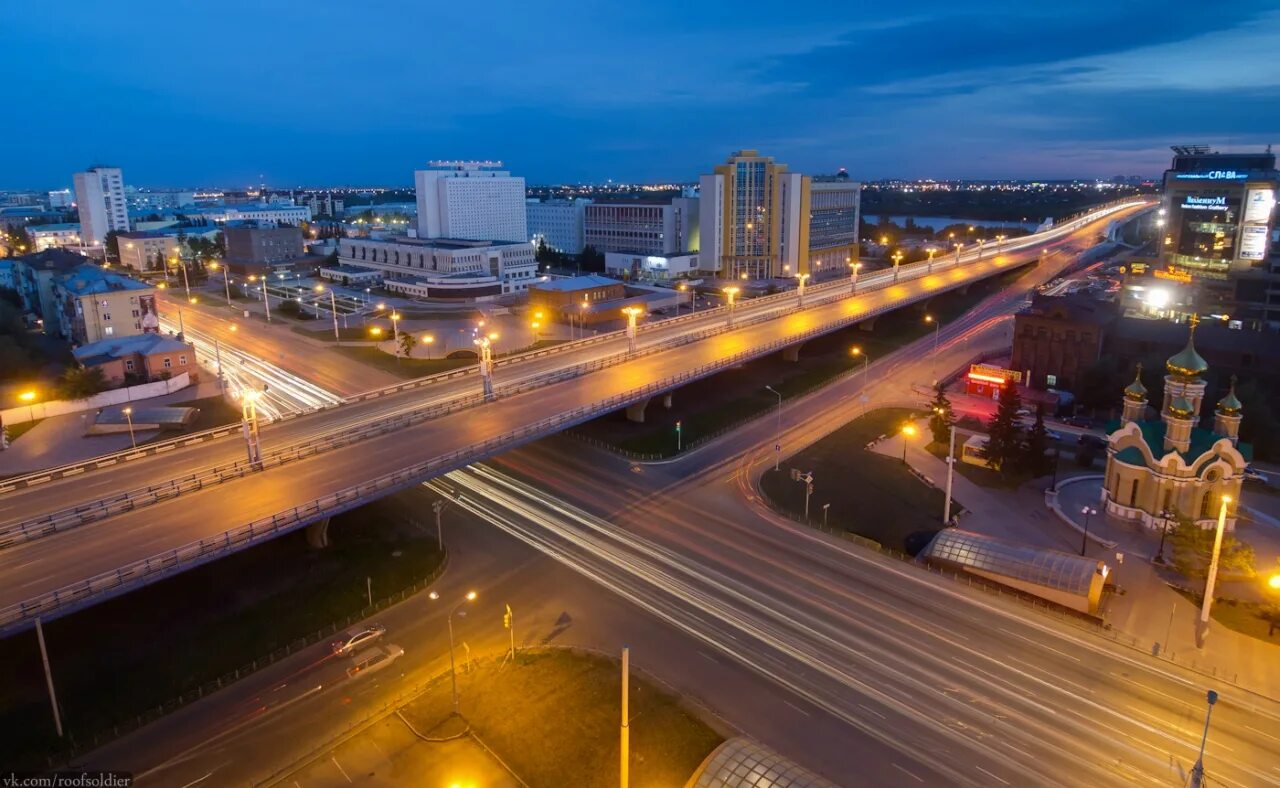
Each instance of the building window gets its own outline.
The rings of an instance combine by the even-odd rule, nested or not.
[[[187,358],[184,354],[179,356],[179,364],[184,366],[187,365]]]
[[[112,336],[114,333],[114,327],[110,326],[105,326],[103,329],[103,336]]]
[[[171,365],[171,360],[169,357],[165,357],[162,363],[164,368],[171,368],[172,364]]]
[[[134,371],[135,365],[133,359],[126,359],[124,362],[124,367],[127,372],[131,372]]]
[[[1131,490],[1129,498],[1129,506],[1135,506],[1139,482],[1139,479],[1133,479],[1131,486]]]

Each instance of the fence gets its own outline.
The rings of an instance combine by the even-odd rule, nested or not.
[[[172,393],[190,385],[190,375],[186,371],[166,379],[105,391],[83,399],[46,401],[0,410],[0,424],[11,425],[46,418],[80,412]]]
[[[70,759],[91,751],[204,697],[212,694],[256,672],[318,643],[346,628],[407,599],[433,584],[445,570],[448,562],[447,550],[438,565],[428,575],[399,591],[377,600],[373,604],[332,623],[328,626],[292,640],[284,646],[239,668],[205,682],[143,713],[135,715],[112,726],[110,730],[102,730],[78,740],[60,756]]]

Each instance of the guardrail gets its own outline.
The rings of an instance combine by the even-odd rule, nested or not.
[[[107,518],[269,468],[329,451],[484,403],[481,394],[461,396],[330,435],[287,446],[267,454],[256,467],[245,460],[197,470],[184,476],[0,527],[0,549],[52,535],[75,527]],[[709,326],[699,332],[679,335],[666,342],[639,349],[634,353],[621,353],[568,367],[531,380],[497,387],[496,395],[506,397],[582,375],[637,358],[699,341],[713,335],[773,319],[774,312],[763,312],[731,327],[724,323]],[[797,337],[787,338],[742,353],[753,358],[904,306],[931,295],[925,292],[909,299],[883,305],[872,311],[819,326]],[[895,279],[886,271],[876,273],[876,281],[868,283],[865,292],[874,291],[934,272],[966,265],[953,260],[924,267],[917,265],[901,270]],[[807,305],[816,306],[844,299],[853,293],[845,282],[838,282],[839,288],[810,299]],[[783,293],[785,299],[797,298],[794,293]],[[1028,260],[1008,268],[1028,264]]]

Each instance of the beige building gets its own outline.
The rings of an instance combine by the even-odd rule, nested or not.
[[[154,287],[148,284],[86,262],[53,278],[52,287],[54,314],[44,315],[46,333],[55,333],[79,345],[140,334],[158,332],[159,328]]]
[[[726,163],[716,166],[713,173],[700,177],[700,269],[731,279],[761,279],[787,277],[810,273],[809,256],[810,180],[754,150],[740,150],[731,155]]]
[[[1186,347],[1167,361],[1163,400],[1157,420],[1146,420],[1147,390],[1141,381],[1141,366],[1133,383],[1124,390],[1121,426],[1110,434],[1102,503],[1108,515],[1140,523],[1146,528],[1162,530],[1182,520],[1190,520],[1205,528],[1214,527],[1225,495],[1231,501],[1227,507],[1226,528],[1233,531],[1244,471],[1252,448],[1238,442],[1242,405],[1235,395],[1234,384],[1214,409],[1212,431],[1198,426],[1206,385],[1203,377],[1209,366],[1194,348],[1194,317]]]
[[[154,231],[120,233],[118,237],[120,261],[124,267],[137,271],[162,270],[157,257],[161,256],[166,260],[179,258],[181,247],[175,234],[164,234]]]

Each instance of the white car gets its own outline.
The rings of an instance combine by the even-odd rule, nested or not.
[[[358,625],[340,634],[338,638],[331,643],[332,653],[339,656],[352,654],[382,637],[386,632],[386,628],[379,624],[374,623],[366,625]]]
[[[376,646],[366,650],[352,657],[352,666],[345,671],[349,679],[367,673],[371,673],[386,667],[404,654],[404,649],[397,645],[389,644],[383,646]]]

